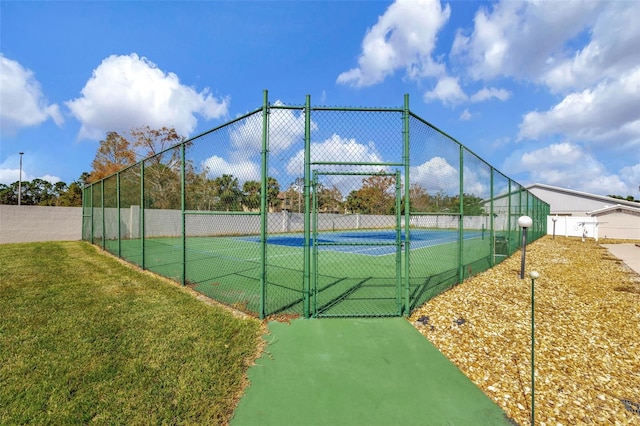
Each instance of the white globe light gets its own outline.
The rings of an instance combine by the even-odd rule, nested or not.
[[[529,274],[532,279],[536,279],[539,278],[540,274],[536,271],[531,271]]]
[[[533,221],[531,217],[527,216],[521,216],[518,220],[518,225],[523,228],[527,228],[532,226]]]

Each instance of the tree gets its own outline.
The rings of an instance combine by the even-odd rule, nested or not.
[[[116,132],[107,132],[106,138],[100,142],[100,146],[92,163],[92,171],[89,178],[89,182],[95,182],[108,176],[126,167],[135,163],[135,153],[132,148],[131,143],[125,138]]]
[[[246,181],[243,186],[243,194],[242,201],[244,206],[250,211],[255,211],[260,208],[261,198],[260,194],[261,188],[261,183],[257,181]]]
[[[430,205],[430,199],[429,195],[425,189],[418,183],[413,183],[410,185],[409,192],[410,206],[411,212],[426,212],[433,211],[429,209]]]
[[[17,205],[18,201],[17,192],[17,182],[13,183],[15,184],[8,185],[0,183],[0,204],[11,205]]]
[[[389,214],[394,212],[395,208],[395,177],[381,173],[370,176],[362,180],[363,184],[362,188],[353,191],[348,195],[346,204],[348,210],[354,213],[373,214]]]
[[[186,176],[186,203],[187,209],[194,210],[214,210],[214,189],[213,182],[207,178],[207,171],[205,170],[200,173],[195,173],[194,169],[191,167],[187,169]]]
[[[141,158],[152,157],[164,152],[173,146],[183,142],[185,138],[177,133],[174,127],[163,127],[159,129],[152,129],[147,125],[132,130],[129,132],[133,139],[133,146]],[[179,160],[179,150],[176,149],[170,153],[171,160]],[[156,160],[160,162],[162,160],[162,156]],[[165,164],[171,167],[171,161]]]
[[[37,178],[31,181],[23,181],[19,184],[18,180],[10,185],[0,184],[0,204],[13,205],[18,205],[18,190],[21,185],[22,189],[21,204],[26,205],[57,206],[82,206],[82,178],[88,174],[84,173],[79,180],[69,185],[61,181],[55,183],[55,184],[43,179]]]
[[[640,202],[640,200],[636,199],[635,198],[634,196],[630,195],[629,195],[626,197],[625,197],[618,195],[607,195],[608,197],[623,200],[633,202]]]
[[[335,185],[330,188],[328,188],[321,184],[320,183],[316,189],[317,193],[318,212],[326,212],[337,213],[342,211],[343,207],[342,195],[339,189]]]
[[[166,209],[181,209],[181,177],[179,171],[172,168],[162,163],[152,163],[148,166],[145,162],[144,174],[145,198],[145,207],[149,208]]]
[[[218,202],[217,208],[226,211],[236,211],[240,210],[242,196],[242,192],[239,188],[238,179],[229,174],[225,174],[213,180],[214,194]]]
[[[82,206],[82,187],[79,181],[75,181],[70,184],[64,192],[60,194],[59,201],[59,206]]]
[[[280,186],[277,180],[272,177],[268,177],[267,182],[267,203],[271,209],[275,207],[275,205],[279,203],[279,198],[278,198],[280,191]]]

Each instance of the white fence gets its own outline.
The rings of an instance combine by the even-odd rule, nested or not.
[[[547,234],[551,235],[587,238],[594,238],[597,242],[599,237],[598,233],[599,229],[597,217],[585,217],[563,216],[547,216]]]
[[[260,234],[260,215],[214,214],[187,214],[185,218],[187,236],[245,235]],[[370,229],[393,228],[397,222],[394,215],[329,214],[323,213],[318,215],[317,227],[319,231],[328,231],[350,229]],[[139,205],[120,209],[120,224],[118,228],[118,209],[104,208],[104,222],[107,240],[117,238],[119,229],[121,238],[139,238],[141,226]],[[180,236],[182,231],[182,214],[181,210],[144,209],[144,228],[146,238]],[[304,228],[304,213],[277,212],[268,214],[267,231],[270,234],[294,232],[302,232]],[[411,217],[411,226],[445,229],[457,229],[460,218],[456,215],[433,215]],[[490,229],[489,216],[470,216],[464,218],[463,226],[467,229]],[[93,237],[102,238],[102,209],[96,208],[94,212],[94,224]],[[506,225],[496,220],[496,230],[506,230]],[[404,217],[401,224],[404,226]]]

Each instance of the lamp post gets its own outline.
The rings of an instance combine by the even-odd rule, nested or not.
[[[535,341],[534,308],[534,291],[535,279],[539,278],[539,273],[536,271],[531,271],[529,275],[531,279],[531,425],[534,426],[534,411],[535,413],[534,404],[535,387],[534,370],[534,353]]]
[[[24,152],[19,152],[20,158],[20,166],[19,179],[18,198],[18,206],[22,205],[21,204],[21,191],[22,171],[22,160]]]
[[[521,216],[518,220],[518,224],[522,229],[522,249],[521,264],[520,279],[524,278],[525,263],[526,251],[526,244],[527,228],[531,227],[533,222],[531,217],[527,216]]]
[[[553,224],[553,235],[552,239],[555,239],[556,222],[558,220],[557,216],[554,218],[552,218]]]

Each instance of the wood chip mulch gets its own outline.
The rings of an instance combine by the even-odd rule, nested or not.
[[[517,253],[492,269],[471,278],[428,302],[414,312],[410,319],[416,328],[425,336],[488,396],[499,405],[512,420],[520,425],[531,425],[531,279],[528,274],[534,270],[540,273],[534,284],[535,327],[534,338],[534,416],[536,425],[640,425],[640,277],[593,240],[582,241],[574,238],[547,236],[527,246],[525,279],[520,279],[521,252]]]

